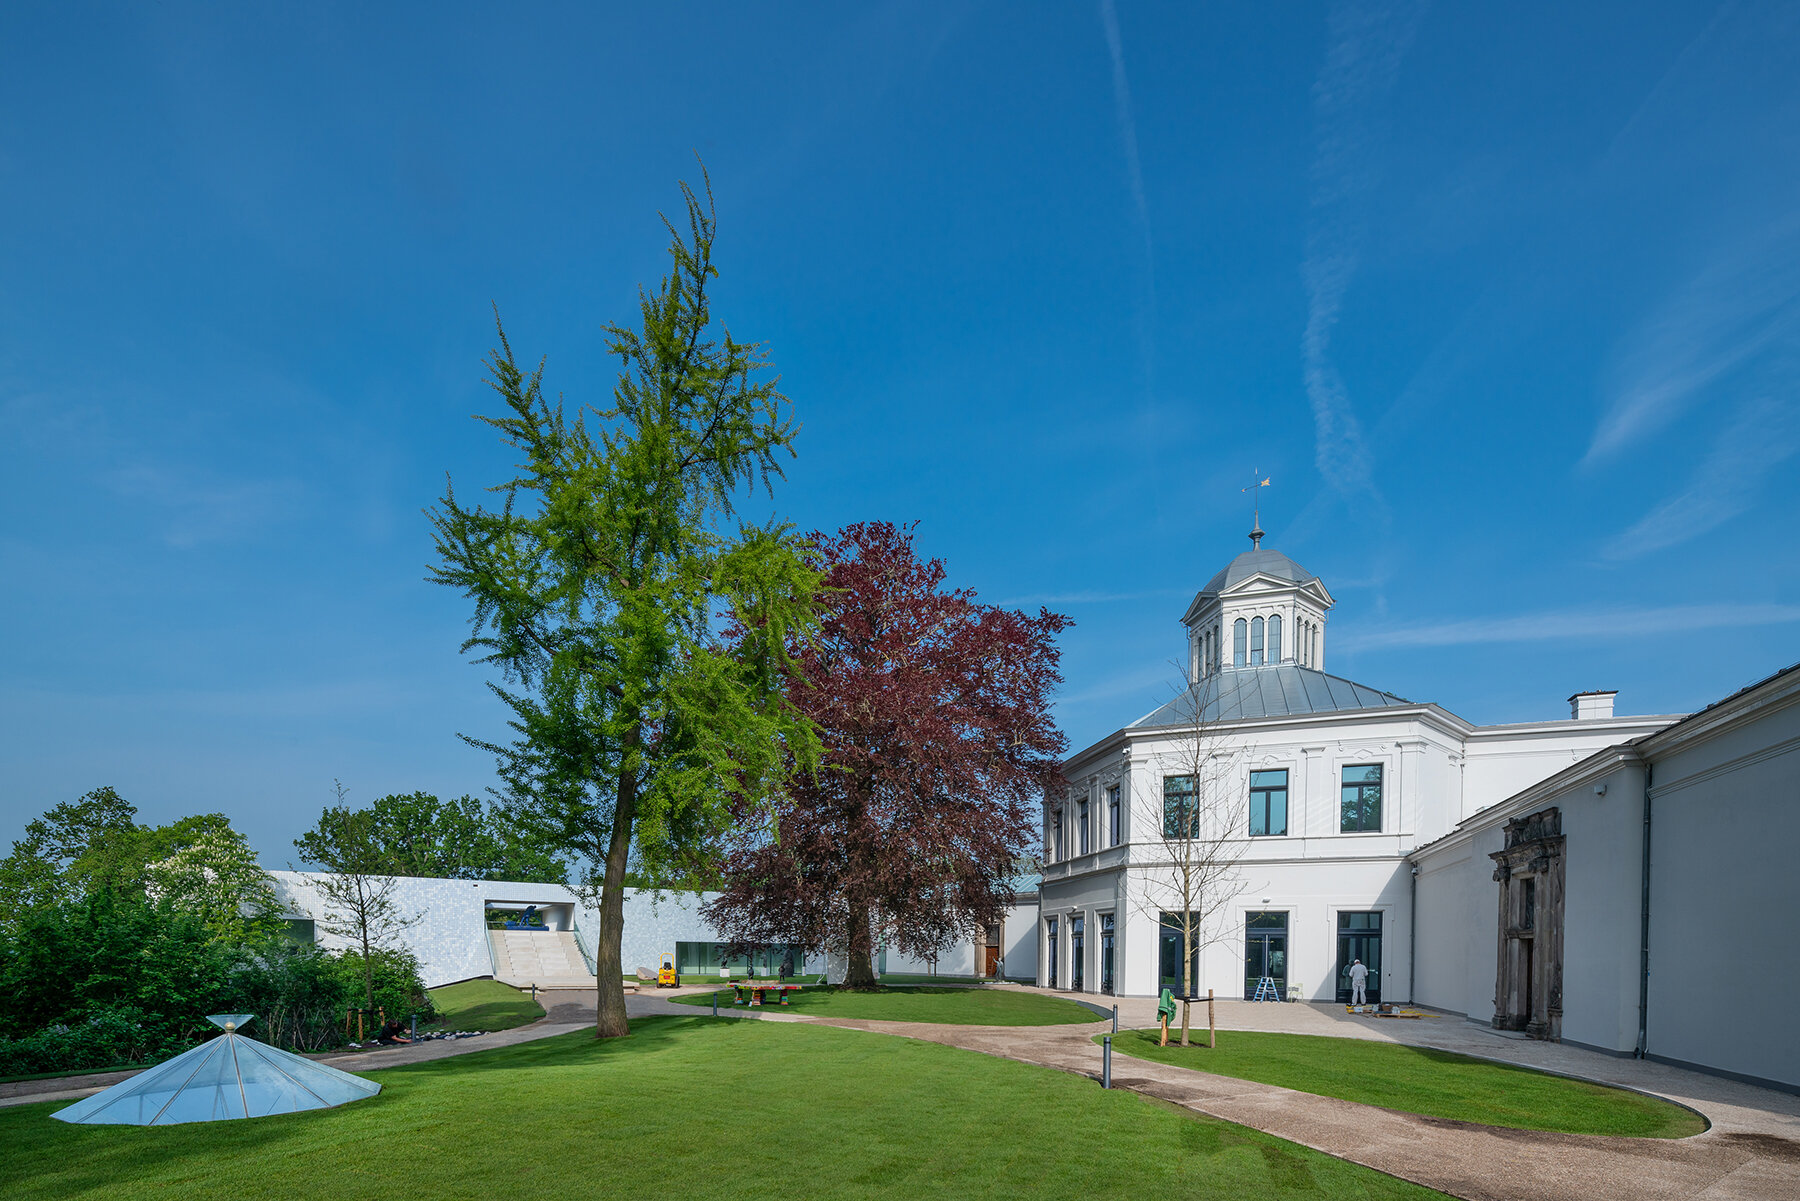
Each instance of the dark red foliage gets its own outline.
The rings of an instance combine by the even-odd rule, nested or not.
[[[788,696],[821,730],[825,753],[817,776],[795,780],[788,803],[773,824],[742,835],[727,857],[725,891],[706,911],[726,939],[742,944],[786,942],[849,953],[851,985],[868,982],[871,954],[878,939],[912,956],[929,957],[999,920],[1014,898],[1013,881],[1021,859],[1036,846],[1038,804],[1067,744],[1048,714],[1050,692],[1060,681],[1056,636],[1070,621],[1043,609],[1035,616],[979,604],[969,590],[944,590],[944,565],[915,556],[910,527],[865,522],[847,527],[836,538],[815,534],[815,566],[826,573],[823,621],[817,643],[799,650]]]

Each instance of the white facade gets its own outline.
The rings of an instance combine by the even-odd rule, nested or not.
[[[599,930],[599,913],[562,884],[396,877],[392,901],[396,913],[412,922],[394,933],[392,942],[411,951],[420,962],[422,978],[427,988],[495,974],[486,915],[490,908],[520,909],[535,904],[550,930],[571,930],[592,972],[595,933]],[[662,954],[674,953],[679,943],[716,943],[720,937],[699,913],[698,906],[716,895],[627,889],[621,946],[623,967],[628,974],[638,967],[657,968]],[[329,915],[315,883],[317,873],[270,871],[286,917],[320,921]],[[330,934],[320,925],[316,927],[317,943],[331,951],[350,949],[350,940]]]
[[[1348,993],[1349,949],[1372,948],[1380,956],[1370,991],[1385,1001],[1412,997],[1414,918],[1410,853],[1513,794],[1607,747],[1664,728],[1674,717],[1616,717],[1608,693],[1571,698],[1579,718],[1479,728],[1434,704],[1412,702],[1325,673],[1325,626],[1332,599],[1319,579],[1256,542],[1200,591],[1182,618],[1189,646],[1190,689],[1183,697],[1071,757],[1064,765],[1064,792],[1046,798],[1037,954],[1040,985],[1126,995],[1153,995],[1165,985],[1179,992],[1179,948],[1165,948],[1160,915],[1181,909],[1163,826],[1171,781],[1198,777],[1207,809],[1230,812],[1235,825],[1230,851],[1240,856],[1234,884],[1211,908],[1194,991],[1241,997],[1266,973],[1288,994],[1327,1001]]]
[[[1486,1021],[1500,1008],[1500,943],[1505,938],[1495,855],[1504,851],[1507,825],[1533,815],[1555,813],[1564,875],[1559,990],[1545,999],[1554,1004],[1562,1039],[1618,1054],[1637,1054],[1800,1091],[1800,1040],[1792,1036],[1791,999],[1800,994],[1800,939],[1792,917],[1800,908],[1800,668],[1790,668],[1651,736],[1609,747],[1489,810],[1416,853],[1419,911],[1417,996],[1420,1002]]]

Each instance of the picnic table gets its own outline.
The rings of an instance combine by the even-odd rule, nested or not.
[[[731,986],[734,992],[734,1004],[746,1004],[752,1007],[761,1007],[764,1003],[764,994],[772,992],[778,995],[780,1005],[788,1005],[787,992],[799,990],[803,985],[795,983],[786,983],[775,981],[761,981],[747,980],[732,982]]]

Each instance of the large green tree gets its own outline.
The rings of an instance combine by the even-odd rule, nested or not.
[[[341,806],[327,807],[314,827],[295,844],[309,862],[325,863],[331,844],[354,842],[365,845],[372,870],[393,876],[564,883],[569,869],[529,817],[466,795],[446,802],[427,792],[378,797],[363,811]]]
[[[542,367],[521,369],[502,329],[488,367],[505,412],[482,418],[519,457],[513,477],[494,487],[499,506],[465,506],[450,487],[431,514],[439,558],[431,576],[474,602],[473,633],[463,648],[503,673],[492,689],[512,710],[510,744],[474,742],[496,753],[506,794],[582,860],[582,884],[599,895],[597,1036],[627,1035],[620,946],[627,866],[667,883],[710,876],[735,805],[772,795],[791,761],[805,768],[818,760],[817,735],[782,696],[789,649],[816,625],[813,595],[819,581],[789,526],[735,523],[733,502],[778,477],[797,430],[760,346],[737,341],[714,320],[710,305],[716,220],[709,187],[704,204],[684,183],[685,228],[667,220],[672,268],[656,290],[640,290],[638,328],[608,325],[605,343],[621,366],[610,405],[568,411],[542,394]],[[727,641],[720,632],[729,625],[749,633]]]
[[[218,813],[192,815],[161,826],[143,826],[136,821],[137,809],[110,787],[100,787],[74,801],[60,803],[32,821],[0,865],[0,933],[13,933],[31,911],[102,895],[116,898],[153,897],[198,915],[214,938],[242,942],[268,925],[277,906],[271,880],[260,868],[246,840]]]

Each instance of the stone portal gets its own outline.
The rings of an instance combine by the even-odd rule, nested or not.
[[[1564,895],[1564,840],[1560,825],[1560,809],[1552,808],[1509,821],[1504,829],[1506,849],[1489,856],[1497,863],[1493,877],[1499,884],[1498,965],[1493,1026],[1499,1029],[1521,1031],[1534,1038],[1559,1040],[1562,1011],[1562,955]]]

